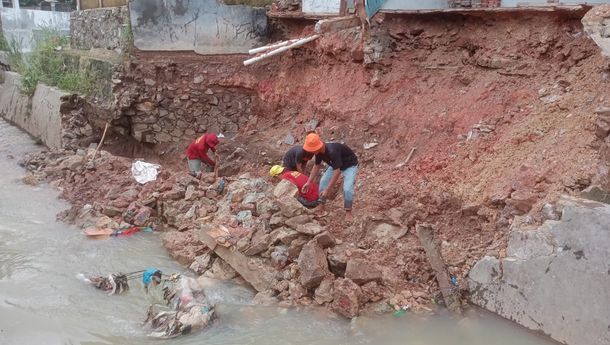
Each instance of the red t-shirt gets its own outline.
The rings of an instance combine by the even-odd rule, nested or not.
[[[186,151],[187,158],[192,160],[199,159],[208,164],[214,167],[215,162],[210,159],[207,154],[208,148],[215,152],[215,148],[209,147],[205,139],[208,134],[204,134],[189,145]]]
[[[312,202],[318,200],[319,196],[319,186],[314,182],[311,183],[307,193],[303,193],[302,190],[303,187],[308,180],[308,176],[296,171],[287,171],[282,174],[281,177],[282,178],[289,181],[295,185],[298,189],[299,195],[308,201]]]

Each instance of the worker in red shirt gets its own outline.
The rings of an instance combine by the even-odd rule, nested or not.
[[[188,159],[188,165],[190,174],[196,177],[200,176],[202,169],[202,162],[208,165],[211,171],[217,172],[217,167],[219,158],[216,152],[216,147],[219,142],[217,135],[213,133],[206,133],[198,138],[189,145],[186,151],[186,155]],[[216,161],[211,160],[207,154],[208,150],[211,150],[214,154]]]
[[[308,182],[309,177],[297,171],[290,171],[279,165],[275,165],[270,170],[270,175],[273,177],[279,177],[290,182],[298,188],[298,193],[297,200],[304,206],[308,208],[313,208],[319,205],[319,198],[318,185],[312,181],[307,192],[303,192],[302,187]]]

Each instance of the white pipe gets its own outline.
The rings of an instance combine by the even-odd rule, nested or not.
[[[251,49],[249,50],[249,54],[251,55],[268,50],[278,48],[289,44],[295,41],[296,40],[286,40],[288,41],[284,41],[265,46],[260,47]]]
[[[320,35],[313,35],[308,37],[301,39],[289,45],[281,47],[275,50],[265,53],[261,55],[244,61],[244,65],[246,66],[272,56],[277,55],[293,48],[299,47],[316,39],[320,37]]]

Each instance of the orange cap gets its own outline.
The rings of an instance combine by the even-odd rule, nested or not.
[[[311,133],[306,136],[305,142],[303,148],[306,151],[312,153],[317,151],[321,149],[324,145],[318,134],[314,133]]]

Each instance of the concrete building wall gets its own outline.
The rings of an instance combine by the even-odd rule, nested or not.
[[[70,13],[66,12],[56,12],[36,10],[5,8],[0,8],[0,18],[2,22],[2,28],[5,38],[10,42],[13,38],[20,44],[23,52],[30,52],[34,46],[35,39],[42,29],[47,28],[55,29],[64,35],[69,35],[70,29]]]
[[[610,266],[610,205],[582,199],[563,197],[558,204],[563,209],[561,221],[547,221],[538,229],[526,231],[514,229],[510,235],[506,258],[485,257],[474,266],[469,275],[469,286],[473,303],[514,321],[528,328],[545,333],[557,341],[570,345],[610,345]]]
[[[185,2],[178,0],[135,0],[130,3],[130,14],[135,47],[142,50],[189,50],[204,54],[219,54],[246,53],[250,49],[262,43],[262,38],[267,34],[267,19],[265,9],[261,8],[253,8],[242,5],[225,5],[215,0],[205,0]]]
[[[51,148],[62,148],[62,118],[60,110],[62,102],[62,98],[68,94],[60,90],[41,84],[38,85],[32,98],[21,93],[21,76],[13,72],[4,72],[3,82],[0,86],[0,116],[9,121],[15,124],[34,137],[40,138],[45,145]]]

